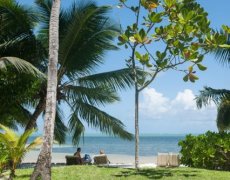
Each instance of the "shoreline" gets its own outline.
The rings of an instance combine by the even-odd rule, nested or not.
[[[108,159],[109,159],[112,164],[134,164],[135,160],[135,156],[131,155],[113,154],[107,154]],[[36,163],[37,159],[38,156],[40,151],[32,151],[28,152],[22,161],[22,163]],[[66,163],[66,161],[65,156],[69,155],[73,155],[74,154],[66,153],[52,153],[52,163]],[[155,156],[140,156],[139,159],[140,164],[156,164],[157,157]],[[98,154],[88,154],[91,156],[92,160],[94,156]],[[82,156],[84,156],[84,153],[82,153]]]

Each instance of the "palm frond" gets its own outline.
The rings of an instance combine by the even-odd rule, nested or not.
[[[0,138],[4,138],[8,140],[9,141],[15,141],[15,138],[17,141],[18,137],[17,134],[9,128],[5,126],[4,127],[1,123],[0,125],[0,129],[4,131],[4,134],[1,133],[0,135],[2,136]]]
[[[12,129],[17,130],[18,130],[18,122],[12,117],[7,114],[8,115],[4,114],[2,115],[1,113],[0,120],[0,124],[1,124]]]
[[[4,125],[13,129],[17,129],[17,125],[19,125],[23,127],[27,124],[31,117],[31,113],[29,111],[19,104],[15,102],[16,103],[10,103],[10,105],[4,104],[4,103],[0,105],[0,119],[4,120],[2,121],[4,122],[0,122],[1,123]],[[1,100],[0,102],[2,103]]]
[[[107,72],[101,73],[83,77],[78,79],[80,85],[83,86],[91,88],[95,87],[106,86],[107,86],[115,90],[119,90],[129,88],[132,86],[134,81],[133,80],[132,70],[130,68],[126,68],[124,69]]]
[[[102,86],[102,87],[89,88],[80,86],[68,85],[67,85],[63,87],[63,91],[65,94],[68,101],[73,103],[78,100],[82,100],[84,102],[94,105],[105,105],[105,104],[114,102],[119,100],[119,98],[116,93],[116,92],[112,90],[107,87]]]
[[[71,7],[64,10],[62,9],[60,13],[60,41],[59,60],[60,65],[59,75],[61,80],[64,72],[70,78],[75,75],[79,73],[85,73],[91,71],[97,65],[103,61],[102,57],[106,50],[118,49],[113,45],[113,41],[118,31],[117,26],[113,25],[110,20],[106,15],[110,9],[106,7],[98,7],[92,2],[88,2],[82,1],[79,3],[73,3]],[[40,11],[42,15],[41,21],[42,23],[42,27],[39,32],[39,39],[41,38],[43,43],[47,48],[48,40],[48,32],[50,11],[52,5],[52,1],[48,0],[37,0],[36,2]]]
[[[56,112],[56,116],[54,128],[54,138],[57,142],[58,141],[59,144],[63,144],[65,143],[67,130],[68,130],[65,124],[64,123],[64,118],[63,113],[60,107],[60,106],[57,105]]]
[[[30,30],[35,26],[37,21],[38,21],[38,17],[36,13],[34,13],[33,9],[30,7],[28,7],[21,5],[15,1],[9,0],[2,0],[0,3],[1,22],[2,22],[1,26],[1,32],[6,33],[7,33],[7,31],[5,32],[2,31],[4,29],[13,29],[13,28],[19,32],[19,33],[24,32]]]
[[[72,136],[72,142],[75,146],[76,145],[79,143],[81,137],[84,136],[85,128],[83,124],[79,118],[78,115],[77,111],[74,111],[70,116],[69,122],[68,124],[69,130]]]
[[[77,69],[79,74],[80,71],[85,72],[92,69],[95,66],[104,61],[102,58],[106,50],[115,50],[116,48],[113,44],[113,40],[118,32],[118,28],[110,23],[110,19],[105,16],[108,12],[109,9],[105,7],[97,7],[94,3],[90,2],[85,3],[77,4],[73,3],[72,7],[63,13],[64,20],[61,19],[60,34],[61,37],[60,42],[60,62],[63,67],[70,76],[75,74]],[[84,53],[81,52],[84,50]]]
[[[39,137],[37,138],[33,141],[27,146],[26,147],[26,142],[29,137],[34,131],[34,130],[27,131],[21,135],[17,135],[14,131],[0,124],[0,129],[4,132],[0,131],[0,143],[4,146],[7,157],[10,162],[10,167],[12,172],[12,170],[14,171],[15,169],[27,152],[36,146],[42,143],[42,139]]]
[[[230,65],[230,50],[229,48],[225,48],[217,47],[217,48],[213,50],[213,54],[214,53],[217,60],[223,65]],[[219,33],[223,35],[223,34],[226,36],[226,43],[224,43],[230,45],[230,34],[224,34],[224,33],[221,29],[221,31]]]
[[[4,0],[0,2],[0,15],[1,19],[0,24],[0,57],[18,57],[26,60],[31,63],[38,68],[41,66],[41,62],[45,58],[46,52],[39,41],[36,38],[34,34],[33,29],[37,24],[38,20],[38,13],[35,13],[31,7],[27,7],[23,5],[21,5],[15,1]]]
[[[36,7],[38,14],[40,14],[39,18],[40,26],[41,27],[39,31],[38,32],[38,38],[42,43],[45,48],[48,49],[49,43],[48,44],[49,38],[49,24],[51,9],[52,5],[52,1],[50,0],[36,0],[35,2],[37,6]]]
[[[7,67],[7,66],[11,65],[15,67],[18,72],[28,73],[33,75],[36,76],[45,78],[45,76],[42,72],[41,73],[38,69],[28,62],[19,58],[15,57],[4,57],[0,58],[0,69],[6,69]]]
[[[86,122],[87,122],[88,125],[94,128],[98,129],[103,133],[110,135],[117,136],[123,139],[130,140],[133,138],[132,134],[131,134],[125,130],[125,127],[123,123],[119,120],[115,118],[93,106],[89,104],[78,101],[78,102],[75,106],[75,114],[78,114],[79,118],[80,118]]]
[[[218,105],[223,99],[228,98],[226,99],[230,98],[230,91],[225,89],[214,89],[209,87],[205,87],[203,88],[205,89],[200,91],[200,95],[196,97],[196,103],[198,108],[202,108],[202,106],[207,106],[212,101],[216,104]]]
[[[33,129],[29,130],[23,133],[19,138],[17,142],[16,146],[20,147],[24,147],[26,144],[29,137],[29,136],[36,130]]]
[[[25,151],[27,152],[35,148],[39,145],[42,144],[43,140],[42,137],[38,137],[32,141],[27,147],[26,145]]]

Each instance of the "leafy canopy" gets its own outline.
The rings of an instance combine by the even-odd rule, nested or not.
[[[149,70],[153,73],[152,77],[143,83],[143,87],[140,90],[154,80],[155,77],[159,72],[171,69],[183,72],[185,75],[183,79],[185,81],[195,82],[198,78],[195,71],[199,70],[203,71],[207,69],[202,63],[204,55],[213,49],[219,47],[229,48],[229,45],[225,44],[226,38],[224,35],[214,31],[209,27],[210,23],[208,19],[208,13],[194,0],[143,0],[137,1],[136,5],[127,0],[120,0],[119,7],[126,7],[135,14],[136,20],[133,24],[129,25],[119,37],[119,45],[123,45],[127,48],[135,49],[135,55],[136,65],[147,66]],[[189,64],[189,67],[185,70],[183,65],[181,70],[177,67],[185,63]],[[229,31],[229,27],[225,26],[224,32]],[[131,60],[128,60],[128,65],[131,65]]]

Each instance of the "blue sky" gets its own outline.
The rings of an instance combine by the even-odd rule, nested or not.
[[[200,79],[196,83],[182,82],[183,74],[172,71],[166,72],[160,75],[153,84],[152,84],[141,94],[140,101],[140,133],[174,134],[197,133],[201,133],[210,130],[216,130],[216,125],[215,121],[216,117],[216,109],[215,104],[201,110],[197,110],[193,99],[204,86],[209,86],[215,88],[223,88],[230,89],[229,76],[230,78],[230,70],[228,67],[224,67],[217,63],[213,55],[207,55],[204,60],[204,64],[209,68],[204,72],[199,72],[198,74]],[[120,93],[121,101],[103,108],[107,112],[123,121],[129,131],[134,132],[134,94],[133,90],[128,90],[128,91]],[[209,18],[211,22],[211,27],[218,30],[222,24],[230,25],[230,12],[229,14],[230,1],[226,0],[211,1],[203,0],[197,0],[209,14]],[[115,52],[108,52],[105,57],[106,63],[98,69],[98,72],[124,68],[125,64],[124,60],[129,56],[129,51],[122,49]],[[110,16],[114,20],[124,25],[130,24],[130,13],[121,9],[114,8]],[[97,0],[96,2],[100,5],[111,5],[116,6],[118,0]],[[21,3],[31,5],[34,0],[17,0]],[[62,7],[68,7],[71,1],[62,0]],[[87,128],[86,133],[94,133],[97,131]],[[40,120],[39,126],[42,130],[42,120]]]

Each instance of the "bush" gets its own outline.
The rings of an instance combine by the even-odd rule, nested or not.
[[[4,170],[5,170],[7,166],[8,162],[7,150],[6,149],[4,145],[5,144],[0,143],[0,175],[3,171]]]
[[[196,136],[194,136],[190,134],[185,137],[185,140],[183,140],[179,142],[179,146],[181,146],[181,150],[180,152],[182,156],[181,159],[181,163],[190,167],[202,168],[211,169],[230,170],[230,133],[222,132],[224,133],[217,133],[209,131],[204,134]]]

